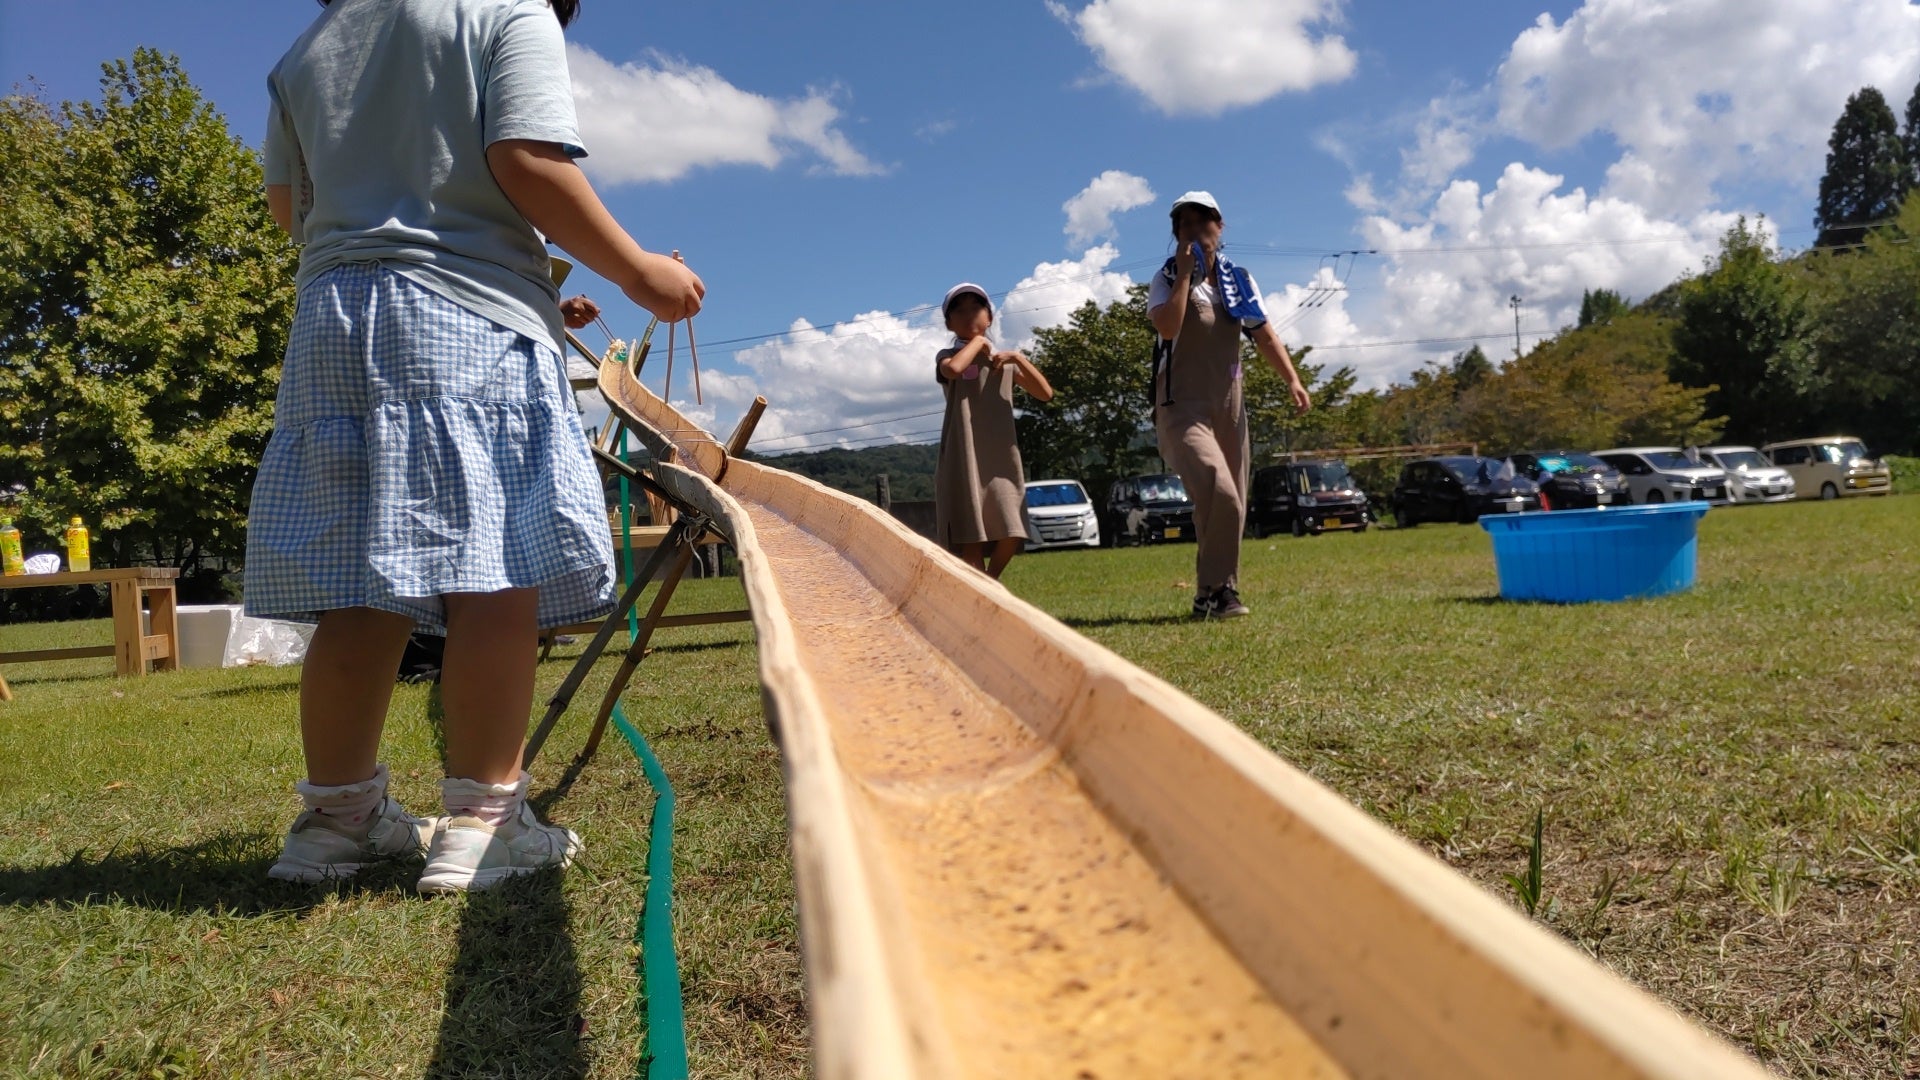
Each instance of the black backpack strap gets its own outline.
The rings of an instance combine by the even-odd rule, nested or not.
[[[1175,404],[1172,392],[1172,373],[1174,354],[1174,339],[1160,338],[1156,333],[1152,354],[1149,392],[1150,406],[1155,409]],[[1176,257],[1169,256],[1159,271],[1171,285],[1175,277]]]
[[[1155,408],[1173,405],[1172,384],[1172,373],[1174,354],[1174,340],[1161,338],[1156,335],[1155,343],[1152,353],[1152,363],[1149,392],[1150,404]]]

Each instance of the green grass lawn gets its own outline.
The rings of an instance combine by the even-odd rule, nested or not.
[[[1215,708],[1280,753],[1512,903],[1537,813],[1544,819],[1541,919],[1599,959],[1793,1076],[1920,1075],[1920,498],[1716,510],[1703,521],[1699,588],[1664,600],[1578,608],[1499,604],[1486,534],[1454,525],[1247,543],[1243,591],[1255,615],[1228,625],[1187,623],[1193,547],[1041,554],[1015,560],[1011,588]],[[469,899],[417,900],[399,869],[348,888],[304,888],[265,881],[299,774],[293,670],[204,671],[117,682],[104,660],[6,668],[19,698],[0,717],[0,1073],[38,1075],[633,1076],[643,1033],[632,937],[640,906],[650,791],[617,735],[570,784],[562,774],[612,664],[604,664],[551,744],[535,786],[546,810],[583,833],[589,853],[578,869]],[[676,914],[695,1070],[702,1077],[804,1074],[806,1039],[776,758],[761,725],[750,638],[741,627],[664,634],[626,701],[680,789]],[[409,806],[430,811],[437,759],[426,691],[398,689],[388,757]],[[103,640],[101,624],[0,627],[0,649]],[[687,607],[733,606],[736,585],[692,582]]]

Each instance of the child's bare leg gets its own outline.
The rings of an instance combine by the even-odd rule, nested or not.
[[[956,545],[956,553],[961,560],[976,569],[984,571],[988,544],[984,542],[966,542]]]
[[[367,608],[348,608],[323,612],[308,648],[301,676],[301,727],[309,783],[320,786],[352,785],[375,775],[380,736],[383,729],[402,652],[414,622],[408,616]]]
[[[1024,547],[1024,541],[1018,537],[1002,539],[994,543],[991,563],[986,571],[997,580],[1011,560]]]
[[[494,784],[516,784],[521,774],[521,754],[533,700],[537,646],[537,589],[518,589],[492,593],[451,594],[444,597],[448,632],[440,686],[445,718],[447,776]]]

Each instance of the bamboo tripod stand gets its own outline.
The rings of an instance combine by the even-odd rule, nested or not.
[[[741,620],[746,613],[720,613],[716,615],[666,616],[666,608],[711,527],[708,519],[612,450],[627,421],[611,399],[607,435],[592,450],[604,474],[619,477],[638,486],[656,504],[670,506],[676,514],[674,522],[638,572],[631,577],[613,612],[601,623],[587,647],[548,702],[546,712],[526,743],[521,767],[528,770],[594,664],[605,651],[614,633],[623,625],[656,575],[660,575],[659,586],[644,618],[639,621],[620,666],[604,694],[587,741],[576,762],[582,764],[594,757],[618,700],[645,657],[652,636],[659,628]],[[767,404],[764,397],[756,397],[725,444],[719,478],[725,474],[725,462],[747,447]],[[654,327],[650,325],[617,377],[637,383]],[[569,343],[596,364],[601,361],[569,332]],[[623,507],[623,534],[630,534]]]

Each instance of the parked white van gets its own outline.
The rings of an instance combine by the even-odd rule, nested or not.
[[[1705,501],[1723,503],[1729,500],[1726,473],[1720,468],[1689,459],[1679,447],[1630,447],[1596,451],[1595,456],[1619,470],[1627,482],[1633,502],[1642,504],[1681,501]]]
[[[1835,499],[1843,496],[1884,495],[1891,493],[1891,472],[1883,462],[1873,457],[1859,438],[1837,434],[1833,436],[1768,443],[1759,449],[1776,465],[1782,467],[1795,479],[1799,499]]]
[[[1026,550],[1031,551],[1043,548],[1077,546],[1100,547],[1100,533],[1096,512],[1084,488],[1076,480],[1057,479],[1028,482],[1025,486],[1025,500],[1028,514],[1029,528]]]
[[[1701,448],[1699,453],[1703,462],[1717,466],[1726,471],[1730,501],[1739,503],[1792,501],[1795,497],[1796,481],[1785,469],[1776,466],[1753,447],[1726,445]]]

